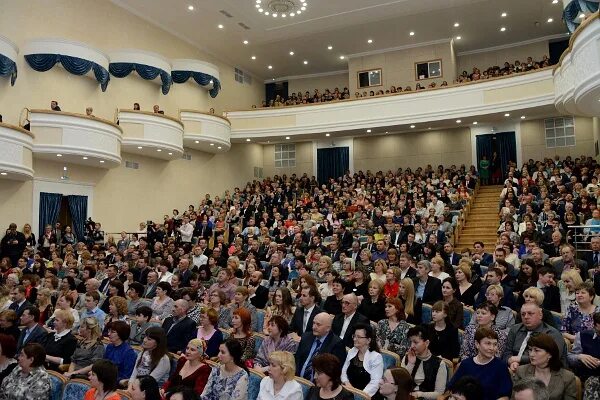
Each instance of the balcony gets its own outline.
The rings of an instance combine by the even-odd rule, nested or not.
[[[394,94],[364,99],[355,99],[325,103],[227,112],[226,117],[230,120],[232,129],[231,136],[232,141],[250,139],[264,140],[288,136],[292,139],[304,138],[308,135],[327,132],[342,132],[350,134],[364,133],[366,128],[383,127],[400,131],[412,124],[436,122],[449,124],[456,127],[455,120],[496,114],[501,117],[506,112],[536,109],[540,112],[554,112],[554,88],[551,69],[544,69],[505,77],[447,87],[408,93]]]
[[[184,126],[180,120],[163,114],[133,110],[119,110],[119,123],[123,131],[122,150],[125,152],[143,155],[149,157],[167,160],[174,160],[182,157],[183,153],[183,140]]]
[[[19,127],[4,123],[0,123],[0,179],[27,180],[31,179],[34,172],[32,168],[32,152],[34,137],[32,133]]]
[[[598,11],[585,20],[572,35],[568,49],[564,52],[559,63],[554,72],[555,104],[560,113],[592,117],[600,116],[600,19]]]
[[[122,131],[120,127],[114,123],[105,119],[67,112],[57,112],[49,110],[34,109],[29,111],[29,118],[31,126],[31,130],[34,134],[33,146],[34,156],[38,158],[104,168],[110,168],[119,166],[121,162],[121,149]]]
[[[184,135],[183,139],[185,147],[187,147],[210,153],[221,153],[229,150],[231,146],[231,124],[227,118],[194,110],[180,110],[180,116],[181,120],[184,124]]]

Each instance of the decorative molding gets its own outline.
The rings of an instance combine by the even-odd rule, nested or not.
[[[292,80],[307,79],[323,77],[346,74],[350,73],[348,69],[343,70],[333,71],[326,72],[310,74],[300,75],[287,76],[271,79],[264,80],[264,84],[275,82],[279,82]]]
[[[459,52],[455,55],[458,57],[476,54],[498,51],[500,50],[518,47],[557,39],[564,39],[569,37],[568,32],[563,34],[557,34],[541,37],[519,42],[485,48],[478,49],[461,52]]]
[[[19,51],[17,45],[8,38],[4,36],[0,35],[0,54],[4,55],[10,59],[14,62],[17,62],[17,59]]]
[[[109,53],[110,63],[133,63],[147,65],[163,70],[169,74],[171,73],[172,67],[170,61],[160,54],[138,49],[121,49]],[[160,75],[156,79],[160,80]]]
[[[404,50],[434,45],[447,43],[450,44],[453,39],[451,38],[440,39],[431,41],[412,44],[405,45],[389,48],[387,48],[358,53],[346,55],[347,59],[355,58],[386,53]]]
[[[206,118],[200,116],[205,116],[211,118],[217,118],[221,119],[225,121],[230,125],[232,125],[227,117],[196,110],[190,109],[179,109],[180,120],[183,122],[182,114],[190,114],[184,118],[196,121],[201,121]]]
[[[24,46],[22,52],[23,55],[36,54],[57,54],[75,57],[91,61],[107,69],[109,65],[109,57],[101,51],[84,43],[60,38],[41,38],[28,41]]]
[[[215,78],[220,79],[219,70],[217,66],[213,64],[204,61],[193,59],[171,59],[172,67],[172,71],[187,71],[200,72],[209,75],[213,76]]]

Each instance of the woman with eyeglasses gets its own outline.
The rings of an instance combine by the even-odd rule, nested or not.
[[[353,338],[354,347],[348,353],[342,369],[341,381],[346,385],[363,391],[372,397],[377,393],[384,370],[383,359],[380,353],[374,331],[371,325],[363,324],[357,324],[354,331]]]
[[[65,377],[69,378],[80,375],[85,376],[91,369],[94,362],[103,358],[104,352],[104,346],[102,342],[102,337],[99,324],[96,318],[92,317],[88,317],[83,319],[79,327],[79,338],[75,351],[72,356],[68,371],[64,373]]]
[[[415,383],[411,375],[405,368],[390,368],[385,371],[382,379],[379,384],[379,393],[385,400],[412,400],[411,393],[415,387]]]

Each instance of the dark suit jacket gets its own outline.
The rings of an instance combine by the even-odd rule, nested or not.
[[[354,331],[354,327],[358,324],[368,324],[370,323],[368,318],[357,312],[356,311],[350,322],[342,340],[345,346],[351,348],[354,346],[354,342],[352,338]],[[344,319],[344,313],[335,316],[332,323],[332,332],[336,334],[336,336],[340,337],[340,334],[343,327]]]
[[[346,350],[344,344],[340,338],[330,331],[322,344],[318,353],[320,354],[329,353],[334,355],[339,359],[341,364],[343,364],[346,358]],[[295,354],[296,368],[296,374],[299,375],[308,357],[315,338],[311,330],[302,335],[299,345]]]
[[[294,332],[301,336],[305,333],[302,329],[303,325],[304,311],[304,307],[297,307],[292,318],[290,326],[290,332]],[[312,323],[314,318],[317,314],[321,312],[321,308],[316,304],[310,316],[306,326],[308,332],[312,332]]]
[[[436,233],[436,243],[441,244],[445,243],[447,240],[446,236],[444,232],[438,229]],[[427,235],[426,242],[429,243],[429,237],[433,234],[431,233]]]
[[[431,305],[437,301],[442,300],[441,281],[437,278],[429,276],[427,280],[423,294],[422,301],[424,303],[431,304]],[[415,290],[416,291],[419,284],[418,278],[414,278],[414,282]]]
[[[13,302],[9,307],[9,309],[13,310],[17,313],[17,317],[20,318],[26,308],[32,306],[32,305],[29,301],[25,300],[21,305],[16,308],[13,308]]]
[[[345,231],[341,238],[341,250],[345,250],[351,247],[352,245],[353,239],[352,234],[346,231]]]
[[[170,316],[164,320],[162,327],[167,335],[167,347],[170,352],[175,353],[179,351],[184,352],[189,341],[196,337],[197,330],[196,325],[193,320],[186,316],[176,324],[174,324],[174,317]]]
[[[57,341],[55,339],[54,334],[47,334],[44,346],[47,355],[63,358],[63,364],[71,364],[71,358],[77,347],[77,340],[73,334],[69,332]],[[58,370],[58,365],[53,363],[47,363],[52,370]]]
[[[340,260],[340,255],[342,252],[342,250],[338,249],[336,250],[327,252],[327,255],[331,258],[332,262],[332,263],[339,262]]]
[[[145,290],[145,295],[142,297],[151,299],[155,297],[156,289],[156,284],[154,284],[152,288],[148,291],[146,292]],[[149,284],[146,288],[147,291],[149,286],[150,286]]]
[[[552,285],[542,289],[544,295],[543,308],[560,313],[561,309],[560,292],[557,286]]]
[[[25,333],[26,329],[22,329],[19,338],[17,345],[17,355],[19,354],[21,349],[28,343],[39,343],[43,345],[46,339],[47,333],[40,325],[36,325],[34,329],[24,343]]]
[[[256,288],[255,296],[251,297],[250,300],[251,304],[255,306],[256,308],[260,309],[264,309],[268,301],[269,291],[269,289],[259,284]]]

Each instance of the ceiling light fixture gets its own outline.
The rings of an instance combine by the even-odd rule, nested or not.
[[[475,121],[474,120],[473,125],[477,125],[478,123],[479,122]]]
[[[547,23],[552,23],[553,22],[553,18],[548,18]]]
[[[292,50],[291,52],[290,50],[289,55],[293,56],[295,54]]]
[[[269,64],[268,69],[272,69],[273,68],[271,64],[270,66]]]
[[[504,17],[502,18],[507,17],[507,13],[506,12],[502,12],[501,15],[501,17]]]
[[[141,146],[136,147],[139,149],[140,149],[144,148]]]
[[[173,155],[173,153],[171,152],[169,152],[168,155]]]
[[[62,154],[56,154],[57,157],[62,157]]]
[[[81,158],[83,158],[83,160],[87,160],[89,158],[85,156]]]
[[[262,8],[259,8],[258,10],[261,14],[264,10]]]
[[[526,115],[525,117],[524,115],[520,117],[522,120],[526,119]]]
[[[366,132],[367,133],[371,133],[371,129],[367,129]]]
[[[373,43],[373,40],[372,39],[368,39],[367,42],[369,44]]]
[[[457,21],[455,24],[454,22],[454,27],[459,27],[460,25]]]
[[[415,128],[415,125],[410,125],[410,128],[413,129]]]
[[[225,27],[221,24],[219,24],[218,27],[219,29],[223,29]]]
[[[105,161],[103,160],[98,161],[101,163],[105,163]]]
[[[308,63],[307,59],[306,61],[305,59],[303,62],[304,65],[307,65]]]
[[[274,18],[280,16],[283,18],[290,17],[294,17],[300,14],[307,9],[307,2],[303,0],[266,0],[260,3],[256,2],[256,6],[261,7],[258,12],[263,13],[262,8],[265,10],[264,15],[268,16],[270,15]]]
[[[220,146],[218,146],[219,151],[221,149],[223,148]]]
[[[248,40],[244,40],[243,43],[245,45],[249,44]]]
[[[0,175],[5,176],[8,174],[5,172],[1,172]]]
[[[506,27],[501,27],[500,30],[501,32],[505,32],[506,31]]]
[[[344,57],[343,55],[339,57],[342,61],[343,60],[345,59],[345,55]]]
[[[252,56],[251,58],[252,60],[256,60],[256,56]]]
[[[159,152],[162,152],[162,149],[158,149],[155,151]]]
[[[291,138],[288,136],[286,136],[285,139],[288,140]]]
[[[456,123],[461,123],[462,122],[459,118],[458,120],[457,118]]]
[[[210,146],[214,146],[214,143],[210,143]]]
[[[332,50],[333,48],[333,46],[329,45],[328,48],[328,50]]]
[[[556,4],[560,1],[558,0],[553,0],[552,3],[552,4]]]
[[[510,115],[510,113],[505,113],[504,115],[505,117],[509,117]]]
[[[414,30],[413,32],[412,30],[409,34],[410,36],[414,36],[415,34]]]
[[[194,10],[194,6],[193,5],[189,5],[188,8],[189,11],[193,11]]]
[[[250,142],[251,140],[252,139],[248,138],[247,137],[246,142]]]
[[[197,144],[201,143],[197,140],[194,142]]]
[[[330,137],[330,134],[328,133],[327,132],[325,136],[327,137]]]
[[[456,39],[456,40],[460,40],[463,38],[461,36],[457,36]]]

